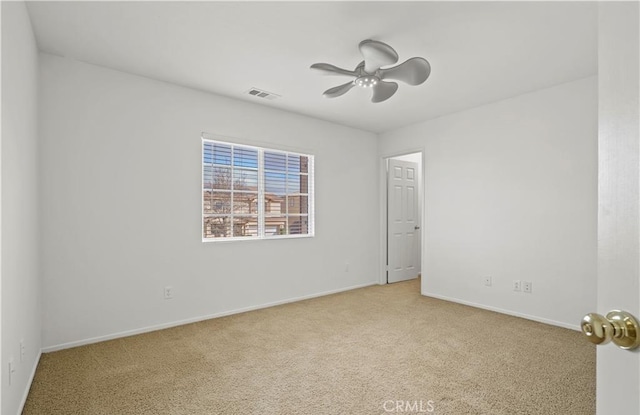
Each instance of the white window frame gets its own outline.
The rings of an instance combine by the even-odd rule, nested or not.
[[[210,138],[203,133],[200,153],[201,173],[200,199],[201,213],[201,232],[202,242],[220,242],[265,240],[284,239],[311,238],[315,236],[315,187],[314,183],[315,175],[314,163],[315,159],[314,154],[286,149],[248,144],[230,140],[224,137]],[[204,170],[205,166],[204,159],[204,153],[205,143],[218,144],[228,146],[245,148],[258,151],[258,200],[257,204],[258,210],[258,225],[257,236],[249,236],[205,238],[204,225],[205,221],[204,202]],[[307,218],[308,234],[265,235],[265,209],[264,156],[264,152],[273,152],[282,153],[286,155],[304,156],[308,158],[308,209]],[[231,219],[231,232],[233,232],[233,219]],[[289,203],[285,200],[285,204],[287,211]],[[233,218],[233,209],[229,215]],[[290,214],[283,215],[288,218]]]

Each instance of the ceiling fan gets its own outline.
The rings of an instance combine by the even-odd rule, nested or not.
[[[326,75],[343,75],[356,77],[351,81],[327,90],[322,94],[328,98],[334,98],[344,94],[354,87],[371,88],[373,92],[371,101],[375,103],[384,101],[394,95],[398,88],[398,83],[386,80],[396,80],[404,82],[410,85],[420,85],[429,77],[431,70],[430,64],[426,59],[419,57],[413,57],[399,65],[388,68],[381,68],[385,66],[392,65],[398,62],[398,54],[392,47],[382,42],[368,39],[360,42],[359,49],[364,59],[353,71],[341,68],[325,63],[312,64],[310,68]]]

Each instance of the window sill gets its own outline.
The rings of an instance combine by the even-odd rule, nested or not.
[[[312,238],[316,236],[313,234],[307,234],[303,235],[286,235],[278,236],[256,237],[241,237],[219,238],[203,238],[202,241],[204,243],[232,242],[245,241],[255,241],[278,240],[298,239],[305,238]]]

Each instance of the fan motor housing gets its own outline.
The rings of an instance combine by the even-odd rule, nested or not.
[[[375,86],[380,80],[380,78],[374,75],[364,75],[359,77],[354,80],[355,85],[365,88],[367,88]]]

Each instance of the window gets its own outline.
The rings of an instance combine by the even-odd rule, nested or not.
[[[202,147],[203,197],[203,240],[255,239],[312,236],[314,232],[313,209],[313,156],[310,155],[203,139]]]

